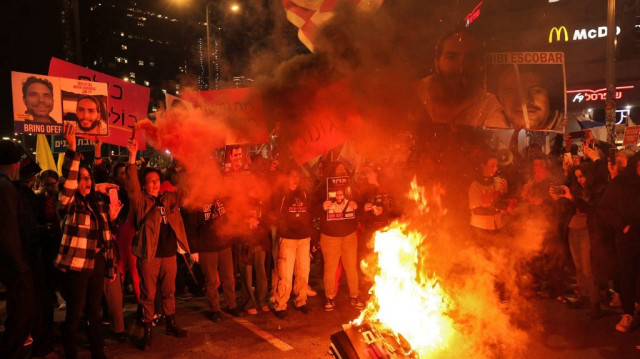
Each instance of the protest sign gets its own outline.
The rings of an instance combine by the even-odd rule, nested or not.
[[[49,68],[49,75],[81,80],[106,83],[108,86],[108,109],[104,112],[108,115],[109,133],[102,142],[126,147],[133,128],[138,121],[147,117],[150,89],[143,86],[134,84],[115,77],[111,76],[52,57]],[[143,135],[138,132],[136,136],[140,150],[146,150],[146,145]]]
[[[76,134],[80,136],[107,136],[109,133],[108,116],[107,109],[108,87],[106,83],[102,83],[64,78],[60,78],[60,85],[62,101],[63,120],[76,123]]]
[[[503,106],[507,125],[511,128],[523,128],[528,130],[558,132],[564,132],[564,120],[566,112],[566,95],[565,60],[563,52],[504,52],[486,54],[486,89],[495,95]]]
[[[350,178],[345,176],[346,177],[327,177],[327,201],[333,202],[327,211],[327,220],[329,221],[351,219],[355,218],[355,211],[347,205],[351,199],[352,201],[352,194],[350,184]]]
[[[165,106],[167,110],[176,109],[193,110],[193,105],[188,101],[184,100],[177,96],[176,96],[166,93],[165,96]]]
[[[23,133],[46,134],[62,134],[62,116],[60,84],[58,77],[54,77],[18,72],[11,72],[14,122],[14,128],[15,132]]]
[[[640,134],[640,126],[629,126],[625,128],[624,136],[622,145],[625,146],[629,146],[627,145],[633,146],[637,145]]]
[[[349,86],[346,82],[342,81],[321,89],[317,91],[315,97],[308,102],[307,111],[300,120],[304,124],[306,129],[301,136],[293,141],[290,148],[296,163],[300,165],[354,137],[363,126],[363,122],[356,106]]]
[[[235,145],[229,145],[225,147],[225,151],[224,168],[225,175],[235,175],[242,174],[246,175],[249,174],[250,168],[250,160],[248,155],[249,151],[249,144],[237,144]]]
[[[213,119],[222,121],[226,127],[231,130],[227,133],[226,143],[221,144],[221,147],[227,144],[240,143],[265,143],[269,141],[268,133],[266,127],[264,117],[264,112],[261,99],[254,95],[251,88],[236,88],[230,89],[189,92],[183,92],[180,98],[191,103],[194,108],[202,110],[205,115]]]
[[[53,136],[51,149],[53,153],[63,153],[66,151],[68,144],[66,140],[65,140],[63,136]],[[94,152],[94,140],[87,138],[77,138],[76,151],[79,152]]]

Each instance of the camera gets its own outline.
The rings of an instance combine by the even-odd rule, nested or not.
[[[562,195],[563,193],[563,187],[561,186],[556,185],[552,185],[550,188],[551,193],[555,195]]]

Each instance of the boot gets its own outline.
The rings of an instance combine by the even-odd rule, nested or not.
[[[175,315],[167,315],[166,318],[166,334],[168,335],[172,335],[176,337],[181,338],[186,337],[187,333],[187,331],[183,329],[178,327],[175,320]]]
[[[151,322],[144,322],[144,335],[143,339],[142,348],[143,351],[147,349],[147,348],[151,348],[152,340],[152,329],[153,327]]]

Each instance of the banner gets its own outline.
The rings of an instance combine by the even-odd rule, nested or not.
[[[638,140],[640,135],[640,126],[629,126],[625,128],[624,136],[622,145],[625,146],[634,146],[638,144]]]
[[[87,138],[80,138],[78,137],[76,141],[76,152],[93,152],[95,151],[93,139]],[[67,142],[63,136],[54,136],[52,142],[51,148],[53,153],[64,153],[68,146]]]
[[[228,144],[241,143],[249,143],[256,144],[269,142],[269,138],[265,123],[264,112],[261,99],[257,96],[253,96],[252,88],[235,88],[233,89],[213,90],[181,93],[181,99],[186,100],[185,105],[188,109],[190,103],[194,108],[202,110],[206,114],[217,120],[224,121],[225,125],[232,130],[227,136],[225,143],[220,144],[219,148]],[[170,108],[168,104],[166,108]]]
[[[318,91],[313,99],[309,100],[308,110],[300,121],[305,124],[306,129],[301,136],[293,141],[290,148],[296,163],[300,165],[356,136],[364,124],[356,106],[349,85],[343,81],[331,85]]]
[[[351,199],[353,199],[350,184],[350,178],[345,176],[346,177],[327,177],[327,201],[332,202],[330,207],[327,211],[327,221],[351,219],[355,218],[355,210],[348,205]]]
[[[46,134],[62,134],[62,104],[59,78],[27,73],[15,72],[11,71],[14,124],[14,132],[23,133]]]
[[[502,53],[486,53],[486,89],[495,95],[503,107],[506,121],[509,128],[517,127],[537,131],[564,132],[564,122],[566,111],[566,94],[565,61],[564,52],[506,52]]]
[[[80,66],[56,58],[52,58],[50,64],[49,71],[49,75],[81,80],[106,83],[108,86],[108,107],[105,111],[108,117],[109,134],[103,140],[103,142],[120,146],[126,147],[128,140],[131,135],[132,129],[138,121],[147,117],[150,89],[143,86],[134,84],[115,77],[111,76]],[[146,150],[146,145],[143,135],[137,132],[138,145],[140,150]]]

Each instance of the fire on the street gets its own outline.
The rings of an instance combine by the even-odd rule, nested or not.
[[[372,295],[366,307],[354,324],[358,325],[367,324],[378,338],[395,338],[397,344],[409,354],[422,358],[446,348],[454,331],[452,318],[447,316],[452,304],[451,299],[442,289],[435,274],[429,276],[420,266],[427,258],[425,242],[426,235],[414,230],[409,230],[407,223],[396,222],[376,234],[375,239],[374,250],[377,255],[377,270],[374,284],[370,291]],[[431,212],[430,203],[439,208],[439,191],[435,188],[433,194],[435,199],[432,203],[429,198],[425,198],[425,188],[418,185],[414,177],[408,197],[415,202],[420,213],[436,216],[435,211]]]
[[[421,358],[427,357],[430,353],[446,348],[450,336],[453,332],[453,322],[447,315],[451,301],[441,288],[436,277],[427,277],[417,271],[418,257],[418,250],[424,239],[423,235],[414,231],[407,232],[406,224],[395,223],[383,232],[378,232],[375,237],[375,251],[378,256],[379,271],[375,278],[375,283],[371,290],[372,296],[366,307],[354,324],[359,325],[366,323],[381,337],[395,337],[401,347],[404,340],[410,345],[411,351]]]

